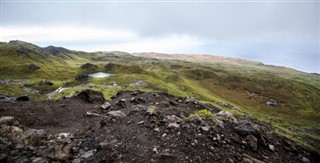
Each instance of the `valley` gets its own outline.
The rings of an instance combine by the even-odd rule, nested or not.
[[[46,112],[55,112],[48,109],[51,105],[59,110],[59,114],[54,114],[50,116],[64,115],[63,110],[60,106],[70,103],[80,107],[74,99],[78,95],[85,90],[91,90],[101,92],[104,99],[111,102],[111,106],[116,106],[118,101],[125,98],[128,103],[132,97],[131,92],[140,91],[145,102],[151,96],[153,100],[152,92],[162,94],[159,101],[150,101],[146,103],[138,102],[136,106],[141,105],[147,108],[155,108],[166,116],[181,112],[187,117],[196,112],[206,108],[215,115],[221,111],[226,111],[242,120],[248,119],[256,124],[265,124],[269,130],[261,132],[273,140],[271,145],[275,145],[280,136],[292,141],[302,148],[312,151],[320,151],[320,76],[316,74],[305,73],[290,68],[274,66],[252,61],[217,56],[190,54],[130,53],[114,51],[89,53],[51,46],[43,48],[23,41],[11,41],[7,43],[0,43],[0,116],[17,116],[19,121],[24,122],[28,127],[46,129],[47,133],[65,132],[73,127],[64,129],[62,121],[69,123],[70,119],[61,119],[61,121],[49,120],[53,124],[57,123],[63,127],[57,128],[53,125],[44,124],[44,117],[38,120],[28,120],[18,113],[11,112],[12,108],[17,112],[21,111],[18,106],[23,105],[24,109],[33,108],[41,109],[42,102]],[[131,118],[114,122],[123,128],[125,123],[133,118],[140,119],[136,123],[143,121],[142,113],[129,115],[130,110],[125,106],[122,111]],[[96,114],[103,115],[108,113],[98,108],[103,102],[96,104],[85,103],[81,115],[93,109],[99,110]],[[163,159],[174,160],[180,162],[186,158],[181,154],[178,158],[166,157],[171,155],[172,151],[165,151],[168,146],[163,144],[163,151],[164,157],[157,158],[159,163]],[[221,132],[227,135],[234,132],[231,128],[238,123],[223,119],[227,126],[226,132],[220,128]],[[268,162],[278,162],[276,154],[272,154],[267,144],[260,151],[272,156]],[[319,161],[319,153],[313,154],[296,157],[294,162],[298,162],[304,157]],[[201,107],[183,105],[192,97],[201,103]],[[81,117],[85,124],[96,124],[102,116],[87,120]],[[13,99],[20,96],[26,96],[31,100],[25,102],[21,101],[17,102]],[[144,121],[150,123],[160,123],[162,116],[157,115],[154,122],[149,119]],[[66,110],[66,114],[73,114],[75,107],[71,106]],[[261,156],[261,153],[253,153],[249,147],[250,155],[256,158]],[[280,148],[277,154],[282,154],[292,150]],[[119,154],[114,157],[105,159],[121,160]],[[192,125],[187,122],[179,122],[180,125]],[[174,108],[172,112],[166,111],[165,108]],[[95,135],[101,134],[96,130],[91,132]],[[280,162],[291,159],[285,156]],[[112,131],[116,136],[121,134],[117,131]],[[202,117],[207,124],[212,122]],[[148,152],[148,158],[152,159],[152,154]],[[233,156],[230,160],[236,160],[237,156]],[[140,156],[137,161],[145,161]],[[130,107],[135,108],[135,105],[130,103]],[[202,149],[205,154],[207,146]],[[128,161],[127,155],[122,159]],[[218,133],[214,129],[209,132]],[[121,146],[121,150],[125,150],[125,146]],[[197,133],[190,129],[191,134]],[[242,155],[240,160],[247,158]],[[241,148],[241,145],[236,145],[236,148]],[[114,107],[111,111],[119,110]],[[111,119],[106,123],[113,123]],[[203,158],[210,157],[203,154]],[[80,127],[75,126],[74,131]],[[178,127],[177,131],[183,132]],[[284,146],[281,141],[279,146]],[[176,98],[175,102],[169,102]],[[177,148],[178,152],[182,147]],[[112,137],[107,137],[112,141]]]

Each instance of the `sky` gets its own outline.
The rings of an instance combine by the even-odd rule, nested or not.
[[[290,67],[302,71],[320,73],[320,2],[316,0],[312,1],[304,0],[248,0],[244,1],[236,0],[176,1],[169,0],[163,1],[136,1],[132,0],[120,1],[115,0],[107,2],[103,0],[94,1],[78,0],[57,0],[53,1],[45,0],[1,0],[1,27],[0,40],[6,42],[13,40],[21,40],[33,43],[43,47],[51,45],[91,52],[100,51],[153,52],[188,54],[205,54],[239,58],[261,62],[268,64]]]

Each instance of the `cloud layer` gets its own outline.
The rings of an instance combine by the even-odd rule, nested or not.
[[[241,58],[260,61],[266,63],[287,66],[310,72],[320,72],[319,27],[319,2],[315,1],[301,2],[271,2],[262,1],[252,2],[211,2],[207,3],[195,2],[173,2],[169,3],[161,2],[150,3],[136,2],[56,2],[52,3],[30,2],[20,2],[12,3],[7,1],[2,3],[2,41],[7,41],[13,39],[19,39],[39,44],[43,46],[55,45],[89,51],[104,50],[119,50],[133,52],[151,51],[173,53],[201,53]]]

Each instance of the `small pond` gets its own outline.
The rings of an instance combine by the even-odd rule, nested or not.
[[[88,74],[88,76],[95,78],[101,78],[110,76],[112,74],[102,72],[98,72],[96,73]]]

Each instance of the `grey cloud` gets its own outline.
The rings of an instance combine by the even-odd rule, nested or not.
[[[320,55],[319,48],[319,2],[258,2],[254,3],[250,2],[238,3],[132,3],[24,3],[14,3],[2,2],[3,25],[46,25],[75,24],[81,26],[95,26],[108,28],[127,29],[136,32],[143,37],[159,37],[164,35],[177,34],[184,34],[196,37],[201,40],[205,40],[210,48],[198,49],[199,52],[212,53],[228,46],[229,43],[238,45],[233,49],[228,51],[238,51],[239,55],[258,52],[257,48],[270,48],[274,55],[279,54],[289,57],[300,57],[285,49],[295,45],[296,51],[302,51],[310,52],[310,54],[300,53],[293,53],[296,54],[303,54],[306,59],[314,66],[314,57]],[[273,57],[269,57],[258,56],[262,62],[265,59],[269,58],[271,63]],[[303,46],[306,44],[316,44],[316,46]],[[290,66],[294,65],[298,65],[298,62],[294,61]],[[256,46],[254,50],[250,49],[250,45]],[[273,63],[278,63],[279,58]],[[319,72],[320,70],[314,69],[312,70]],[[272,46],[274,43],[277,47]],[[281,61],[285,64],[286,61]],[[222,52],[226,50],[219,50]]]

